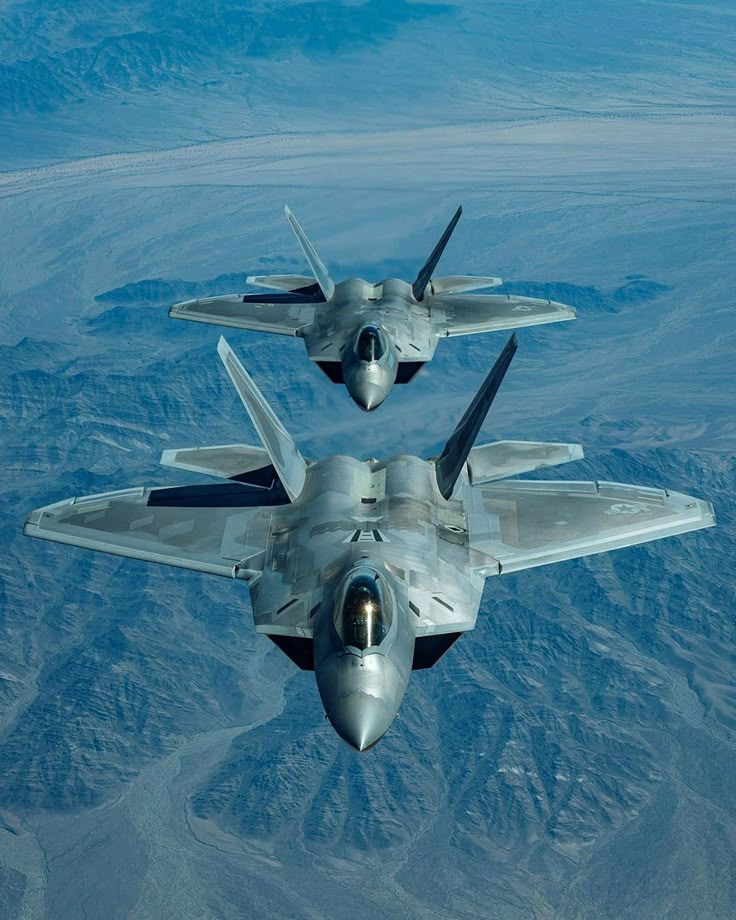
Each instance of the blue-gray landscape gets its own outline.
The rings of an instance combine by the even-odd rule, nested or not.
[[[0,0],[0,918],[495,918],[731,918],[736,915],[736,656],[735,550],[736,402],[736,10],[731,0],[508,0],[372,0],[299,2],[194,0]],[[519,332],[520,350],[480,437],[581,442],[587,459],[549,473],[549,478],[606,479],[669,487],[714,502],[717,528],[488,581],[476,630],[462,637],[434,669],[414,674],[397,722],[376,748],[360,756],[337,738],[325,718],[314,683],[253,628],[246,588],[239,583],[26,539],[20,534],[27,512],[63,498],[138,485],[183,484],[199,477],[158,466],[162,449],[257,440],[217,358],[217,328],[168,320],[173,301],[244,288],[246,275],[306,269],[281,210],[291,206],[336,277],[413,277],[459,203],[465,212],[441,262],[443,273],[500,274],[510,291],[561,300],[578,308],[578,321]],[[443,444],[506,340],[501,333],[448,340],[416,379],[368,417],[308,361],[298,340],[230,330],[228,338],[306,456],[432,454]]]

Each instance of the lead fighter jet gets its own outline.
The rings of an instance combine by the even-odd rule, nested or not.
[[[309,358],[335,383],[345,384],[352,399],[365,411],[373,410],[385,400],[394,383],[408,383],[425,362],[432,360],[438,341],[444,337],[489,332],[575,319],[575,309],[553,301],[510,295],[475,295],[468,292],[501,285],[500,277],[455,276],[435,278],[431,277],[463,210],[460,206],[413,284],[392,277],[376,284],[355,277],[336,284],[288,207],[284,210],[313,275],[248,276],[247,283],[281,291],[275,294],[230,294],[178,303],[170,308],[170,317],[304,338]]]
[[[384,735],[396,716],[413,669],[431,668],[461,634],[474,627],[486,578],[643,542],[714,525],[713,507],[705,501],[667,490],[605,482],[508,481],[507,477],[582,458],[582,448],[573,444],[503,441],[475,447],[473,443],[518,345],[513,335],[440,454],[430,460],[401,454],[385,460],[360,460],[341,455],[306,461],[224,339],[217,349],[264,447],[239,444],[163,451],[162,464],[228,480],[220,483],[169,488],[136,488],[58,502],[30,513],[24,531],[27,535],[230,578],[249,584],[255,626],[303,669],[314,670],[325,713],[340,736],[356,749],[364,751]]]

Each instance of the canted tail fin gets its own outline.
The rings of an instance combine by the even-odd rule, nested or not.
[[[425,290],[451,236],[462,214],[462,206],[459,206],[452,219],[435,247],[426,263],[419,272],[415,281],[413,282],[412,289],[415,299],[420,302],[423,299]]]
[[[264,398],[224,338],[220,337],[218,344],[218,352],[243,404],[247,411],[255,427],[286,492],[292,501],[300,494],[304,484],[306,473],[306,462],[293,441]]]
[[[484,421],[518,346],[516,334],[514,333],[499,356],[490,372],[446,444],[441,454],[435,462],[436,476],[439,490],[445,499],[449,499],[474,443],[479,430]]]
[[[318,284],[324,295],[325,300],[329,300],[334,293],[335,285],[327,269],[291,211],[285,205],[284,212]]]

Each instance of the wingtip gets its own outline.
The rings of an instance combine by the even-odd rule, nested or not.
[[[168,312],[168,317],[176,319],[181,318],[187,311],[188,306],[197,301],[181,301],[183,302],[178,302],[170,306]]]
[[[288,205],[284,204],[284,213],[288,220],[289,219],[293,216],[291,211]]]
[[[221,335],[218,340],[217,349],[218,355],[224,359],[232,350],[224,336]]]
[[[584,459],[585,455],[583,446],[578,444],[574,444],[570,446],[570,461],[576,461]]]

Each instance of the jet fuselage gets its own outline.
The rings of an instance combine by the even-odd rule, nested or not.
[[[302,669],[314,670],[325,712],[342,738],[361,751],[375,744],[392,722],[404,697],[411,670],[432,667],[461,633],[474,628],[485,578],[628,546],[714,525],[713,508],[708,502],[674,491],[620,483],[514,480],[510,477],[583,457],[580,444],[504,441],[475,446],[476,437],[519,344],[512,335],[439,454],[431,460],[401,454],[384,461],[335,456],[308,463],[224,338],[217,343],[219,356],[260,437],[262,448],[238,443],[165,450],[161,463],[214,477],[221,482],[168,487],[137,487],[61,500],[29,512],[24,534],[75,546],[243,581],[250,590],[256,630],[266,635]],[[359,347],[375,358],[383,346],[377,325]]]
[[[412,284],[394,277],[375,284],[356,277],[336,283],[288,206],[284,212],[313,275],[248,275],[247,283],[269,289],[266,293],[228,294],[183,302],[170,307],[170,317],[303,338],[310,359],[336,384],[344,384],[354,402],[365,411],[373,411],[385,400],[395,383],[406,385],[433,356],[440,338],[502,330],[574,319],[576,313],[570,307],[547,300],[509,295],[472,294],[501,284],[500,277],[456,275],[437,277],[433,273],[463,210],[460,206]],[[365,331],[372,329],[380,340],[378,350],[371,348]]]
[[[462,632],[475,624],[484,579],[470,574],[468,529],[464,495],[471,493],[466,476],[458,497],[447,501],[438,493],[433,463],[402,454],[383,462],[334,456],[309,466],[302,492],[293,503],[269,509],[266,542],[268,547],[260,575],[250,585],[255,624],[273,636],[280,623],[286,634],[296,623],[310,622],[303,635],[312,639],[317,684],[328,717],[340,735],[360,751],[370,746],[387,730],[399,709],[411,672],[416,637]],[[374,579],[376,599],[369,597],[355,615],[348,596],[352,583]],[[381,613],[373,627],[370,615]]]
[[[399,279],[392,278],[376,284],[359,279],[351,279],[337,284],[328,308],[316,311],[314,323],[302,334],[309,355],[332,378],[331,368],[326,363],[339,360],[341,372],[339,376],[356,404],[365,411],[372,411],[384,401],[396,380],[400,362],[409,360],[419,366],[433,356],[440,336],[432,328],[428,303],[422,305],[415,299],[410,285]],[[370,334],[374,329],[378,347],[371,348]]]

